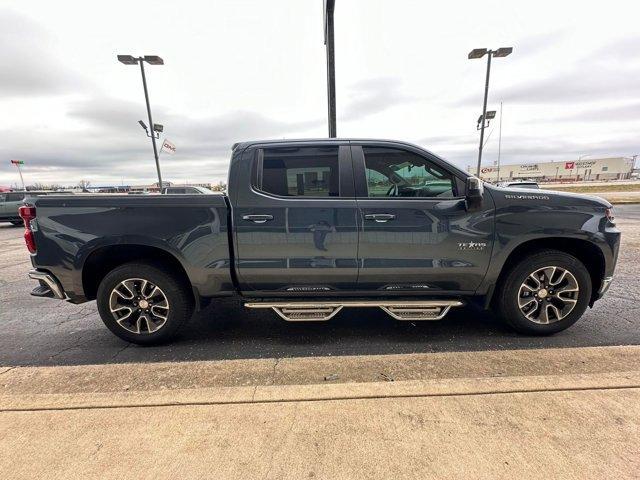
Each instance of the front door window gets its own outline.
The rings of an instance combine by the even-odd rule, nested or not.
[[[431,198],[451,198],[455,196],[455,183],[451,174],[432,164],[422,157],[404,150],[375,147],[364,147],[365,169],[367,183],[368,197],[408,197]]]

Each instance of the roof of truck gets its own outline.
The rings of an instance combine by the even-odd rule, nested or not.
[[[371,142],[382,143],[401,144],[419,148],[423,148],[409,142],[389,139],[365,138],[332,138],[320,137],[318,138],[275,139],[242,141],[234,143],[231,149],[235,149],[239,147],[246,147],[255,144],[289,143],[335,143],[358,142]]]
[[[277,144],[308,143],[313,144],[322,143],[331,144],[360,143],[385,144],[399,146],[405,146],[424,151],[449,165],[450,167],[455,169],[464,176],[470,176],[470,174],[453,164],[448,162],[438,155],[418,145],[409,142],[389,139],[361,138],[301,138],[297,139],[279,139],[257,140],[238,142],[232,145],[232,151],[239,149],[244,149],[256,144]]]

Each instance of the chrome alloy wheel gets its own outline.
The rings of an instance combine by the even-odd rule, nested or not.
[[[579,289],[578,283],[575,277],[569,270],[555,266],[547,266],[539,269],[530,274],[521,285],[518,294],[518,306],[523,315],[529,320],[535,323],[542,324],[554,323],[563,319],[571,313],[578,301]]]
[[[131,278],[123,281],[114,287],[110,294],[109,303],[110,312],[118,324],[127,331],[137,334],[150,334],[156,332],[165,325],[169,314],[169,303],[167,297],[161,289],[147,280],[139,278]]]

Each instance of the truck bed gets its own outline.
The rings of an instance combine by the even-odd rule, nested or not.
[[[91,269],[85,267],[98,257],[102,265],[115,255],[145,256],[150,255],[171,255],[176,259],[189,278],[197,295],[206,296],[232,294],[232,288],[227,197],[222,194],[210,195],[76,195],[32,198],[28,201],[37,208],[37,229],[34,233],[38,252],[32,256],[32,263],[40,269],[47,270],[55,275],[72,301],[83,301],[96,295],[86,284],[91,284]]]

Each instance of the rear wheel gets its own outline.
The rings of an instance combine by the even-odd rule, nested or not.
[[[128,263],[116,268],[106,275],[98,287],[97,296],[98,311],[104,323],[115,335],[129,342],[144,345],[163,343],[171,339],[191,316],[193,311],[193,301],[186,288],[171,271],[152,265],[141,263]]]
[[[527,334],[542,335],[552,334],[563,330],[574,324],[584,313],[591,297],[592,285],[590,275],[585,266],[576,258],[566,253],[554,250],[544,250],[528,256],[511,269],[498,291],[496,305],[498,315],[518,332]]]

